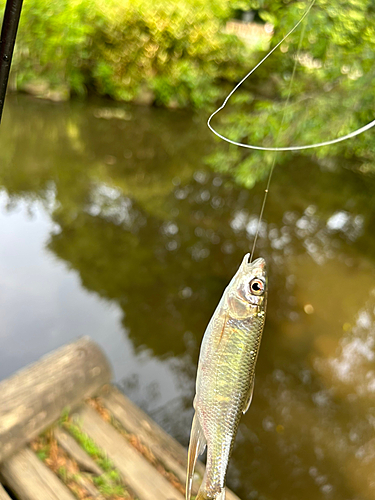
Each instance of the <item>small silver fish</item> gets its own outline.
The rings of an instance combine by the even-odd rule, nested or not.
[[[196,384],[196,393],[193,404],[195,410],[190,437],[186,489],[186,500],[190,500],[194,470],[198,456],[203,453],[207,444],[207,454],[206,471],[197,496],[195,500],[225,500],[225,482],[229,459],[231,454],[241,415],[247,411],[251,403],[254,386],[254,373],[265,321],[267,296],[267,278],[265,260],[260,258],[249,264],[250,254],[246,254],[238,270],[227,287],[205,331],[200,352]]]

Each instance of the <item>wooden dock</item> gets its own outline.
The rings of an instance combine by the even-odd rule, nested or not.
[[[187,457],[186,449],[164,431],[147,415],[111,384],[111,371],[108,361],[97,345],[86,337],[54,352],[30,367],[22,370],[12,377],[0,383],[0,500],[15,498],[22,500],[124,500],[183,500]],[[196,493],[204,473],[204,466],[199,462],[192,493]],[[232,492],[227,490],[227,500],[239,500]]]

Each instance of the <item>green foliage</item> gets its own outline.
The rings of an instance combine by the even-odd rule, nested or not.
[[[124,487],[120,484],[121,480],[119,473],[117,471],[113,471],[108,474],[102,474],[101,476],[93,477],[93,481],[96,486],[100,492],[105,496],[110,498],[118,496],[119,497],[124,497],[128,495]]]
[[[61,477],[64,482],[66,482],[68,477],[68,472],[65,466],[60,466],[57,471],[59,476]]]
[[[101,13],[90,1],[69,1],[65,0],[48,2],[41,0],[33,0],[25,2],[22,13],[13,67],[19,88],[31,81],[46,81],[52,88],[64,86],[74,93],[82,95],[86,92],[86,75],[90,68],[92,53],[91,48],[96,30],[103,20]]]
[[[225,32],[225,22],[233,16],[236,9],[257,9],[262,20],[274,23],[274,44],[299,20],[307,5],[308,1],[260,0],[237,0],[231,3],[221,0],[155,0],[123,0],[119,2],[99,0],[63,1],[29,0],[23,8],[13,69],[13,78],[21,90],[30,83],[47,82],[47,86],[82,96],[91,91],[120,100],[154,103],[161,106],[204,108],[213,110],[223,96],[224,89],[229,89],[255,64],[254,53],[236,37]],[[225,111],[216,117],[214,122],[223,134],[236,141],[267,146],[287,146],[314,143],[345,134],[369,122],[373,117],[375,30],[375,10],[371,0],[317,0],[304,23],[254,74],[230,100]],[[273,155],[244,151],[221,144],[207,162],[217,170],[230,173],[240,182],[249,187],[268,173]],[[375,148],[370,132],[355,139],[332,147],[306,152],[318,158],[339,155],[347,159],[354,158],[364,172],[372,171]],[[278,155],[278,163],[289,161],[292,155],[285,153]]]
[[[165,0],[124,0],[119,3],[100,0],[64,0],[60,1],[30,0],[25,4],[21,19],[13,70],[18,88],[22,89],[30,83],[46,82],[49,88],[65,88],[68,92],[84,96],[89,90],[120,100],[147,99],[160,105],[201,107],[214,102],[218,95],[218,83],[222,81],[234,82],[242,74],[248,52],[245,46],[236,36],[225,33],[225,22],[232,14],[225,0],[195,0],[190,2]],[[4,7],[4,0],[0,0],[0,8]]]
[[[77,422],[73,422],[69,420],[63,425],[73,436],[87,453],[98,462],[99,466],[106,472],[113,470],[113,466],[111,462],[107,457],[105,453],[101,450],[89,436],[83,432]]]
[[[45,461],[48,456],[49,452],[47,449],[42,449],[38,451],[37,450],[36,454],[40,460]]]
[[[261,146],[272,147],[294,146],[318,143],[345,135],[374,120],[373,96],[375,92],[374,65],[375,41],[375,11],[372,0],[352,0],[343,2],[336,0],[317,0],[301,28],[292,34],[242,88],[242,98],[236,100],[234,95],[227,105],[226,110],[215,119],[215,124],[220,132],[234,141]],[[217,170],[231,172],[237,180],[249,187],[268,173],[273,156],[268,153],[229,150],[225,162],[222,151],[228,151],[225,145],[220,153],[209,157],[209,163]],[[375,147],[371,131],[355,138],[333,146],[306,151],[301,154],[314,156],[319,159],[327,157],[340,156],[350,160],[363,171],[374,171]],[[274,43],[278,42],[296,23],[306,9],[308,2],[286,2],[279,0],[258,2],[263,19],[272,20],[275,25]],[[289,153],[278,153],[277,163],[285,163],[294,157]],[[250,6],[256,7],[255,2],[249,2]],[[247,91],[248,99],[244,98]]]
[[[59,421],[59,424],[62,425],[69,421],[70,413],[70,407],[66,406],[61,413]]]

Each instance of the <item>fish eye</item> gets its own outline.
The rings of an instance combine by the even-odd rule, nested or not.
[[[263,281],[262,280],[258,278],[254,278],[250,283],[249,285],[251,293],[259,296],[263,294],[265,286]]]

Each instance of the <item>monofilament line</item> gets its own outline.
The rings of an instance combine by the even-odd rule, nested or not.
[[[207,122],[207,125],[214,134],[221,139],[231,144],[242,147],[254,150],[279,152],[277,151],[298,151],[331,145],[350,139],[370,129],[375,126],[375,119],[366,125],[348,134],[332,140],[307,145],[283,147],[263,147],[234,141],[224,136],[215,130],[211,124],[211,121],[215,115],[219,113],[226,105],[231,97],[246,80],[251,76],[282,43],[294,32],[307,16],[314,4],[316,0],[312,0],[312,1],[300,19],[296,24],[284,37],[237,85],[233,89],[225,99],[222,105],[217,110],[212,113]]]
[[[269,174],[260,212],[258,220],[255,234],[252,248],[250,258],[250,262],[252,262],[256,246],[257,239],[259,234],[260,227],[262,220],[267,198],[274,169],[276,164],[277,152],[274,152],[273,160]],[[294,61],[293,69],[289,84],[288,93],[286,101],[284,105],[283,113],[281,123],[277,134],[276,141],[278,141],[283,125],[285,121],[286,114],[286,110],[290,100],[292,88],[297,66],[297,61],[298,61],[304,35],[305,29],[305,24],[301,31],[298,45],[297,50],[297,54]]]

